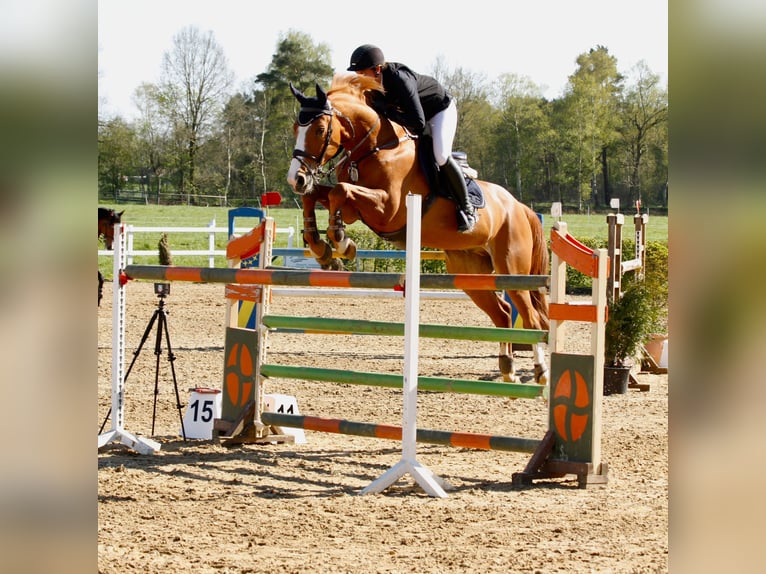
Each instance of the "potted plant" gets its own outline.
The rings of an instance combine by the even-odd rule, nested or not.
[[[607,322],[605,328],[604,394],[621,393],[627,392],[632,359],[638,355],[642,345],[657,329],[660,313],[656,299],[645,283],[631,280],[624,276],[625,282],[622,297],[609,305]]]

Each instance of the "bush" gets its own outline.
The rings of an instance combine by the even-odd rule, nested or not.
[[[605,329],[605,366],[621,366],[626,364],[627,360],[637,355],[641,346],[658,327],[661,310],[661,304],[646,282],[638,281],[632,276],[625,278],[621,298],[609,305],[608,318]]]
[[[649,241],[646,247],[646,263],[645,282],[647,287],[659,304],[659,315],[658,320],[660,327],[657,329],[662,332],[667,332],[668,308],[668,286],[669,268],[668,263],[669,255],[667,242]]]
[[[667,309],[668,289],[668,246],[667,241],[648,241],[646,247],[646,258],[645,281],[656,297],[662,300],[663,306]],[[568,266],[567,271],[567,293],[574,294],[590,294],[592,287],[592,282],[591,278]],[[580,242],[592,249],[607,248],[606,240],[598,240],[591,238],[577,238]],[[633,239],[623,241],[623,254],[633,254],[636,245]],[[624,277],[628,277],[635,274],[629,271]]]
[[[406,263],[404,258],[395,259],[373,258],[358,258],[355,268],[353,263],[346,263],[346,265],[360,271],[394,273],[405,273]],[[346,228],[347,235],[356,243],[358,250],[397,250],[398,248],[389,242],[381,238],[369,229],[352,229]],[[435,274],[446,273],[446,264],[444,260],[423,260],[421,264],[421,272]],[[430,251],[435,249],[423,248]]]

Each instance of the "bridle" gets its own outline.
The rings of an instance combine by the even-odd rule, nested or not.
[[[329,124],[321,150],[318,156],[309,153],[301,149],[295,148],[292,153],[292,157],[300,163],[308,177],[315,182],[328,175],[331,170],[324,167],[336,157],[344,150],[342,143],[339,143],[338,148],[331,158],[325,159],[326,154],[332,141],[334,120],[334,116],[347,120],[352,132],[352,139],[354,135],[354,128],[352,122],[340,112],[334,109],[328,100],[326,106],[321,108],[311,107],[301,107],[297,124],[302,127],[309,126],[322,116],[325,115],[330,117]],[[306,159],[311,160],[315,167],[307,164]],[[301,121],[301,117],[307,114],[307,118]]]
[[[393,148],[404,140],[414,138],[408,131],[403,138],[397,138],[380,146],[374,147],[355,160],[351,158],[380,125],[381,121],[379,116],[363,137],[350,150],[346,150],[342,141],[338,143],[338,148],[331,158],[325,159],[326,154],[332,141],[333,131],[333,118],[337,117],[339,121],[347,122],[351,131],[350,141],[355,140],[355,129],[352,121],[341,112],[333,107],[328,99],[324,108],[301,107],[297,124],[302,127],[308,126],[324,115],[330,116],[329,126],[320,152],[318,156],[297,148],[293,150],[292,157],[300,163],[307,177],[316,183],[332,171],[348,162],[349,179],[355,184],[358,180],[358,164],[364,159],[384,149]],[[336,166],[328,168],[326,166],[341,154],[340,159]],[[304,160],[309,159],[314,164],[313,168]],[[305,118],[300,120],[305,113]]]

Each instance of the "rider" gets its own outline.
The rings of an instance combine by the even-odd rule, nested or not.
[[[388,118],[404,126],[416,134],[422,134],[427,124],[431,127],[434,158],[444,174],[458,205],[458,231],[471,232],[476,221],[476,214],[473,206],[468,199],[466,184],[461,170],[452,155],[452,145],[457,125],[457,111],[455,101],[438,81],[432,77],[416,73],[402,63],[386,62],[382,50],[372,44],[365,44],[355,49],[351,56],[349,70],[375,79],[384,87],[383,105],[375,107]]]

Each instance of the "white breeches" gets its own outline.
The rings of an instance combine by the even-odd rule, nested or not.
[[[440,167],[445,164],[450,156],[457,126],[457,109],[454,99],[452,99],[447,109],[437,114],[428,122],[433,140],[433,149],[435,160]]]

